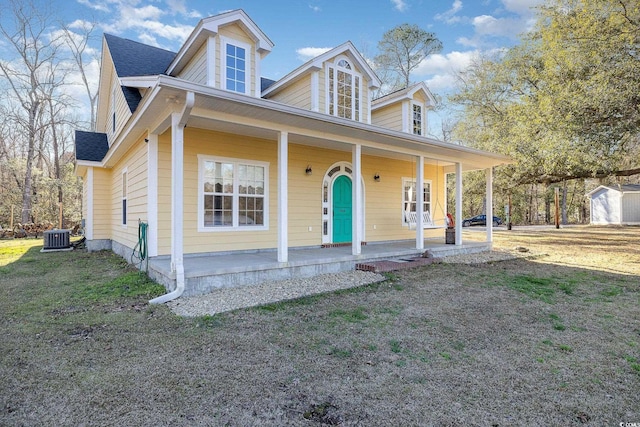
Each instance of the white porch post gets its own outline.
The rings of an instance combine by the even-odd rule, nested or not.
[[[493,194],[492,187],[493,175],[493,171],[491,167],[490,167],[485,170],[486,182],[486,241],[492,244],[493,238]]]
[[[352,254],[357,255],[361,254],[362,230],[361,224],[363,223],[362,212],[362,192],[361,169],[361,144],[355,144],[352,149],[352,162],[353,170],[352,175],[353,179],[352,204],[353,208],[352,213]]]
[[[284,263],[288,262],[288,132],[279,132],[278,139],[278,253],[278,262]]]
[[[424,156],[416,156],[416,212],[417,216],[416,223],[416,249],[420,250],[424,250],[424,225],[423,221],[424,207]]]
[[[87,167],[87,175],[86,179],[83,183],[87,197],[86,203],[87,215],[85,219],[84,235],[87,240],[93,240],[94,220],[94,200],[93,196],[94,192],[94,167]]]
[[[147,201],[147,213],[148,231],[147,235],[148,255],[150,257],[158,255],[158,134],[149,134],[147,145],[147,161],[148,165],[147,170],[148,177]]]
[[[172,206],[171,229],[171,268],[176,274],[176,289],[184,289],[185,282],[183,258],[184,252],[184,238],[183,234],[184,214],[184,130],[194,103],[195,97],[193,92],[187,92],[185,103],[181,111],[172,113],[171,115],[172,137]]]
[[[462,245],[462,164],[458,162],[455,165],[456,180],[455,187],[455,204],[456,208],[455,223],[455,245],[459,246]]]

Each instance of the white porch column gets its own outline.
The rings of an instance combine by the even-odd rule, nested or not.
[[[147,235],[148,257],[158,256],[158,134],[149,134],[147,140],[147,172],[148,176],[147,202],[147,214],[148,230]]]
[[[171,227],[171,268],[176,274],[176,290],[183,290],[185,283],[183,258],[184,254],[184,238],[183,234],[184,214],[184,130],[194,103],[195,97],[193,92],[187,92],[184,107],[178,112],[171,113],[172,155],[172,204]]]
[[[87,215],[85,219],[84,232],[85,238],[88,240],[93,240],[94,236],[94,196],[93,198],[94,190],[94,167],[87,167],[87,175],[86,180],[82,183],[85,187],[85,193],[87,194],[86,207]]]
[[[424,225],[423,221],[424,205],[424,156],[416,156],[416,212],[417,216],[416,223],[416,249],[420,250],[424,249]]]
[[[455,245],[459,246],[462,245],[462,163],[456,163],[455,166],[456,179],[455,190],[455,204],[456,208],[455,223]]]
[[[278,262],[284,263],[288,262],[288,132],[279,132],[278,139],[278,253]]]
[[[352,195],[352,254],[357,255],[361,254],[362,232],[362,228],[361,226],[364,220],[362,216],[363,209],[362,204],[362,192],[361,169],[361,144],[355,144],[352,149],[352,163],[353,169],[352,174],[353,180],[352,184],[353,188]]]
[[[491,167],[490,167],[485,170],[486,180],[486,241],[492,244],[493,238],[493,194],[492,187],[493,175],[493,171]]]

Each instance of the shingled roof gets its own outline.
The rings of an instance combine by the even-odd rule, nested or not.
[[[165,74],[168,67],[175,57],[176,53],[127,39],[122,38],[109,34],[104,34],[118,77],[143,76]]]
[[[109,34],[104,34],[118,77],[143,76],[164,74],[177,53],[127,39],[122,38]],[[129,108],[132,113],[136,110],[138,105],[142,98],[140,92],[137,88],[131,88],[123,86],[122,89]]]
[[[76,130],[75,135],[75,142],[76,160],[92,161],[99,162],[103,160],[108,150],[108,142],[106,133],[91,132]]]

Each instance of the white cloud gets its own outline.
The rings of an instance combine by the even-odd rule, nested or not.
[[[77,0],[78,3],[86,6],[92,9],[103,12],[109,12],[110,10],[108,6],[103,2],[98,1],[94,2],[93,2],[89,0]]]
[[[296,50],[299,59],[305,62],[314,58],[332,49],[333,48],[327,47],[323,48],[313,47],[303,47],[305,48],[300,48]]]
[[[320,12],[322,9],[318,6],[316,6],[309,4],[309,8],[314,12]]]
[[[515,37],[525,30],[526,26],[522,19],[514,18],[498,18],[488,15],[483,15],[473,18],[472,23],[475,29],[476,34],[481,35],[498,36]]]
[[[479,54],[477,50],[463,52],[455,51],[445,54],[434,54],[423,60],[419,66],[415,71],[415,76],[424,78],[427,85],[433,92],[446,92],[451,90],[455,87],[456,79],[456,73],[466,69]]]
[[[184,0],[166,0],[167,5],[172,13],[173,14],[179,14],[191,18],[201,18],[202,16],[197,10],[188,11]]]
[[[401,12],[404,12],[408,7],[407,3],[403,0],[391,0],[392,5],[393,4],[395,9]]]
[[[459,22],[461,18],[455,15],[462,9],[463,5],[461,0],[454,0],[451,8],[445,12],[441,14],[435,14],[434,19],[438,20],[443,21],[449,24]]]
[[[177,45],[167,47],[167,43],[160,43],[157,39],[162,38],[180,43],[184,42],[193,29],[194,26],[175,23],[171,24],[163,22],[164,18],[171,12],[176,12],[188,17],[192,16],[195,12],[189,12],[184,5],[183,0],[167,0],[167,4],[175,8],[170,11],[164,10],[154,5],[149,4],[141,7],[134,7],[138,4],[138,0],[107,0],[115,3],[117,11],[114,18],[111,22],[100,25],[104,31],[116,34],[120,34],[130,31],[136,32],[140,41],[144,43],[169,49],[180,47]]]

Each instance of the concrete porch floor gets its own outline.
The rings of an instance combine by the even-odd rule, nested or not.
[[[357,263],[380,260],[390,260],[419,255],[428,250],[434,258],[441,258],[446,256],[487,251],[491,248],[490,243],[466,241],[460,246],[444,244],[444,239],[426,240],[423,252],[415,249],[415,240],[373,243],[362,246],[361,255],[353,256],[351,246],[324,248],[317,247],[309,248],[290,248],[288,254],[290,260],[286,263],[277,262],[277,252],[273,250],[250,252],[233,252],[217,254],[185,255],[184,259],[185,281],[185,289],[184,296],[189,296],[208,293],[217,288],[230,287],[249,286],[269,281],[283,280],[300,277],[311,277],[322,274],[354,270]],[[149,275],[152,279],[165,286],[169,292],[175,288],[175,274],[171,272],[170,257],[162,256],[149,259]]]

